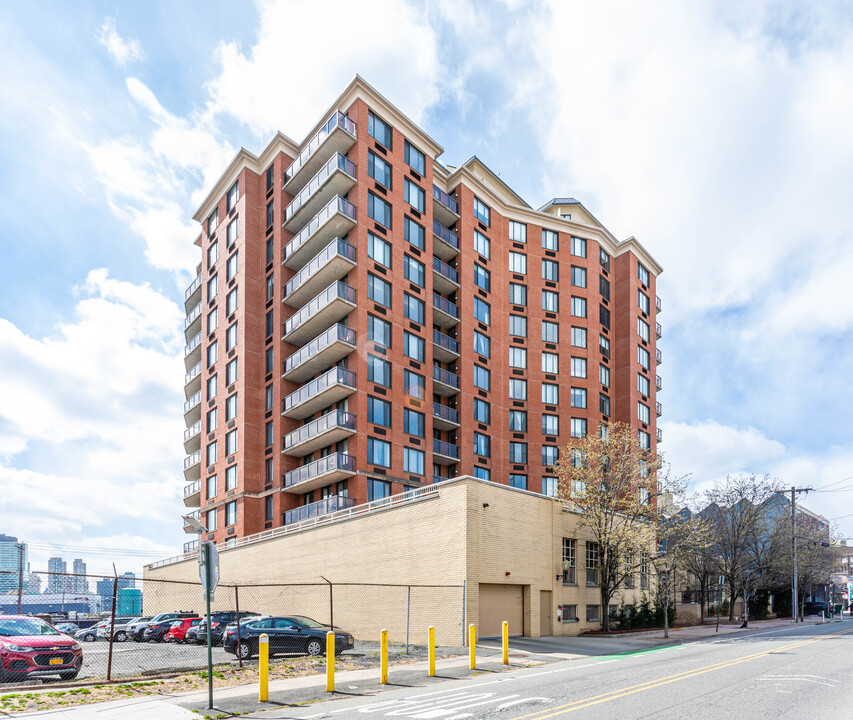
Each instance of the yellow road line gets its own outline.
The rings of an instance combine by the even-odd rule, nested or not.
[[[733,666],[740,663],[803,646],[829,638],[853,632],[852,628],[833,633],[811,638],[784,646],[721,662],[649,681],[599,695],[575,701],[562,706],[547,709],[514,718],[512,720],[525,720],[531,718],[538,720],[543,720],[584,708],[644,691],[713,671]]]

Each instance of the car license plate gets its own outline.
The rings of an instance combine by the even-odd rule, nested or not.
[[[63,663],[63,658],[51,658],[49,661],[49,665],[62,665]]]

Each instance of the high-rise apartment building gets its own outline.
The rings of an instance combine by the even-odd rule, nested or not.
[[[84,594],[89,592],[88,581],[85,577],[87,568],[86,564],[82,559],[78,558],[73,560],[73,572],[74,576],[71,579],[71,591],[75,593],[80,593]]]
[[[21,575],[21,571],[26,574],[28,566],[28,548],[26,543],[19,542],[18,538],[0,533],[0,594],[6,594],[12,592],[17,593],[20,585],[25,587]]]
[[[660,391],[656,282],[661,267],[633,237],[619,242],[579,201],[559,197],[534,210],[476,157],[457,167],[439,164],[442,147],[358,76],[300,144],[279,133],[258,157],[241,149],[199,208],[201,265],[186,293],[185,501],[217,541],[241,537],[464,474],[547,494],[557,491],[551,466],[566,441],[617,420],[632,424],[644,446],[656,449]]]
[[[48,571],[47,586],[45,592],[51,594],[70,592],[72,588],[71,578],[67,576],[67,563],[60,557],[51,557],[48,561]]]

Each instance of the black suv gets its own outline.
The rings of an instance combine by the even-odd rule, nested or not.
[[[829,608],[828,604],[819,602],[805,602],[803,605],[803,616],[817,615],[823,612],[825,617],[829,615]]]
[[[243,620],[240,624],[240,642],[238,648],[236,626],[230,627],[226,630],[223,645],[225,651],[239,656],[243,659],[249,659],[258,652],[258,638],[265,633],[269,636],[269,656],[280,654],[305,654],[315,656],[323,655],[326,648],[326,633],[330,627],[305,616],[288,616],[286,617],[260,617],[255,620]],[[354,647],[352,635],[335,627],[335,655]]]
[[[221,643],[227,626],[236,623],[238,619],[238,615],[237,611],[220,611],[211,614],[211,643],[214,645]],[[206,618],[203,617],[202,621],[199,623],[189,641],[194,641],[199,644],[206,644],[206,635],[207,631]],[[248,611],[240,611],[239,618],[242,620],[253,617],[259,617],[259,613]]]

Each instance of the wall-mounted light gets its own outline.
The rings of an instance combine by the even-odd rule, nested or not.
[[[483,508],[487,508],[489,507],[489,503],[483,503],[482,506]]]

